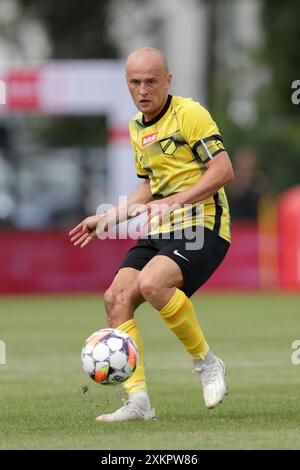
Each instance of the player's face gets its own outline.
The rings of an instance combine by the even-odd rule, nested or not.
[[[136,65],[128,64],[126,75],[129,90],[134,103],[139,110],[139,111],[143,112],[144,116],[147,121],[154,119],[160,112],[163,108],[166,102],[168,96],[168,92],[171,84],[171,75],[160,65],[153,65],[145,63]]]

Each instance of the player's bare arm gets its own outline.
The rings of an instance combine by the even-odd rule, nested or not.
[[[223,186],[234,178],[233,170],[230,159],[226,151],[224,151],[210,160],[206,165],[206,171],[200,180],[194,185],[191,188],[159,200],[151,202],[137,208],[136,209],[133,214],[134,216],[148,211],[148,222],[152,217],[157,216],[158,218],[157,223],[160,223],[163,218],[164,217],[185,204],[189,204],[202,201],[213,195]]]
[[[152,199],[152,193],[151,193],[149,181],[145,179],[128,199],[126,204],[111,209],[100,214],[93,215],[86,218],[69,232],[69,236],[71,237],[71,242],[76,246],[84,247],[92,240],[97,237],[97,233],[104,233],[110,226],[118,224],[136,215],[133,215],[133,210],[137,205],[149,203]]]
[[[233,170],[230,159],[226,151],[223,151],[215,157],[210,160],[206,165],[206,171],[200,180],[195,185],[188,189],[175,195],[174,196],[174,202],[181,205],[202,201],[212,196],[223,186],[233,180],[234,176]]]

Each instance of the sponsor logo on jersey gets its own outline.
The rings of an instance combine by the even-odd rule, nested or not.
[[[143,147],[152,143],[157,139],[158,132],[153,132],[155,133],[152,133],[143,137],[142,140],[142,145]]]

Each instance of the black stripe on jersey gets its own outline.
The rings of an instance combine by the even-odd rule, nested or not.
[[[224,144],[223,140],[220,134],[216,134],[209,136],[203,139],[201,139],[205,142],[207,142],[211,140],[218,140],[222,142]]]
[[[149,179],[149,176],[147,175],[143,175],[137,174],[137,177],[145,179]]]
[[[223,209],[219,202],[219,194],[217,193],[213,195],[214,200],[216,209],[215,214],[215,223],[213,229],[213,231],[217,233],[219,236],[219,232],[221,224],[221,219],[223,211]]]

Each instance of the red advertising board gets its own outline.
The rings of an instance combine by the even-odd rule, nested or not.
[[[65,231],[6,231],[2,230],[0,234],[0,294],[17,293],[50,293],[103,291],[108,287],[122,258],[134,241],[130,240],[112,240],[94,241],[84,249],[73,247]],[[204,288],[210,289],[257,289],[259,285],[259,271],[258,238],[256,223],[233,225],[233,243],[225,260]]]

